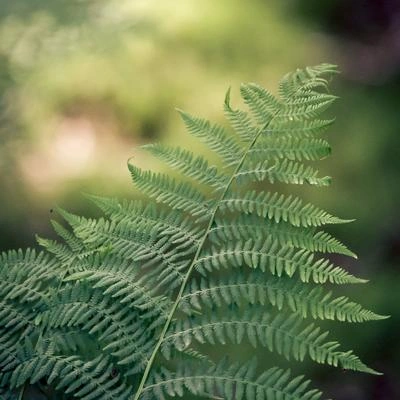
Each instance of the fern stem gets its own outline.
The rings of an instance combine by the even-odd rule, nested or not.
[[[272,117],[257,133],[245,151],[240,161],[236,167],[226,185],[224,190],[216,204],[210,218],[208,225],[204,234],[199,243],[198,247],[178,293],[167,319],[162,330],[159,338],[149,359],[138,388],[134,397],[133,400],[138,400],[142,394],[144,386],[156,357],[159,349],[171,324],[175,312],[182,298],[185,289],[187,285],[192,272],[198,260],[199,255],[202,250],[210,231],[220,204],[225,198],[231,185],[235,179],[237,174],[240,170],[250,151],[257,141],[259,137],[265,130],[279,112],[278,110]]]

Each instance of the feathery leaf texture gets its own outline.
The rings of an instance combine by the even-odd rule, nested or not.
[[[162,400],[173,397],[194,396],[206,399],[285,400],[319,400],[322,394],[301,376],[293,377],[288,370],[253,359],[245,363],[216,357],[209,347],[248,343],[260,351],[273,352],[289,360],[303,361],[306,357],[317,363],[376,374],[351,351],[345,351],[319,327],[320,320],[360,323],[387,318],[368,310],[343,294],[336,295],[333,286],[367,282],[329,260],[328,254],[356,255],[328,231],[329,225],[349,222],[282,190],[283,185],[329,185],[330,177],[321,177],[310,163],[326,158],[330,153],[329,143],[319,136],[334,122],[321,116],[337,97],[328,92],[328,79],[337,72],[333,65],[323,64],[288,73],[279,84],[279,98],[257,84],[242,84],[240,93],[249,111],[235,109],[231,104],[230,89],[225,96],[224,112],[230,127],[226,128],[179,110],[188,132],[201,141],[221,159],[216,167],[205,157],[184,149],[157,144],[144,145],[144,149],[164,163],[174,173],[145,171],[129,163],[129,169],[134,183],[144,200],[123,200],[87,195],[104,214],[102,218],[86,218],[58,209],[61,222],[51,221],[60,241],[37,238],[44,251],[10,251],[0,255],[0,399],[23,398],[26,387],[32,384],[49,398],[73,399]]]
[[[235,398],[249,400],[257,399],[264,400],[276,400],[280,399],[291,400],[317,400],[321,398],[321,392],[315,389],[309,389],[310,381],[306,380],[301,376],[293,378],[288,370],[284,370],[274,367],[267,370],[257,377],[255,363],[251,362],[241,365],[237,363],[230,363],[226,360],[222,360],[215,366],[207,367],[201,367],[190,365],[179,366],[177,371],[172,372],[165,368],[153,373],[143,392],[143,399],[147,400],[155,398],[163,400],[170,396],[175,397],[181,397],[186,392],[209,399],[231,399]]]

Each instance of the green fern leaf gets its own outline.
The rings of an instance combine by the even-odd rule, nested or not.
[[[264,161],[256,163],[249,163],[246,167],[235,175],[235,177],[239,184],[245,184],[252,181],[260,181],[269,180],[270,183],[275,183],[277,181],[289,184],[302,184],[307,183],[311,185],[326,186],[330,184],[331,178],[329,177],[318,178],[318,171],[307,165],[307,167],[300,163],[285,160],[281,162],[277,161],[273,162],[268,161]]]
[[[289,135],[284,135],[280,136],[267,136],[256,146],[250,151],[252,161],[273,160],[277,158],[285,158],[291,160],[306,160],[311,161],[320,160],[330,155],[331,149],[329,145],[325,140],[318,138],[300,138]]]
[[[291,277],[296,273],[303,282],[307,283],[311,281],[318,283],[322,283],[329,282],[337,284],[364,283],[367,281],[354,276],[340,267],[336,266],[328,260],[323,258],[315,260],[313,253],[306,250],[296,250],[290,246],[280,246],[278,241],[268,237],[265,241],[261,240],[253,241],[251,238],[246,241],[239,241],[221,248],[213,247],[210,252],[204,253],[202,257],[199,257],[195,266],[197,270],[204,275],[209,271],[222,269],[226,269],[234,267],[239,268],[246,266],[252,269],[259,269],[264,272],[267,271],[279,277],[285,275]]]
[[[329,143],[319,136],[334,122],[321,114],[338,98],[329,92],[329,80],[337,71],[331,64],[323,64],[289,73],[281,80],[277,97],[257,84],[242,84],[240,92],[248,111],[231,106],[230,91],[225,95],[224,112],[230,125],[229,129],[179,110],[188,131],[219,157],[218,168],[206,158],[190,151],[158,144],[143,147],[172,170],[173,174],[145,171],[128,162],[133,181],[143,200],[121,200],[90,195],[89,199],[105,214],[102,218],[85,218],[58,208],[58,214],[65,222],[51,221],[59,240],[37,238],[44,251],[13,251],[0,254],[0,399],[23,398],[27,385],[48,389],[56,398],[94,400],[165,400],[172,397],[195,396],[206,399],[285,400],[319,400],[322,393],[309,387],[309,381],[273,365],[261,371],[254,360],[239,363],[218,357],[210,348],[249,343],[258,351],[273,352],[287,359],[301,362],[307,358],[319,364],[376,374],[351,351],[342,351],[339,342],[330,340],[320,326],[322,320],[360,323],[386,318],[367,309],[349,297],[338,294],[333,286],[366,282],[330,261],[327,252],[355,257],[354,253],[328,232],[329,225],[350,222],[290,194],[281,194],[266,187],[275,183],[326,186],[331,178],[319,176],[316,167],[305,163],[323,159],[331,153]]]
[[[229,342],[240,344],[246,338],[255,349],[260,345],[265,347],[282,355],[289,360],[293,358],[302,362],[307,354],[314,361],[357,371],[379,374],[364,364],[350,352],[338,351],[339,343],[335,342],[325,342],[328,332],[322,332],[313,324],[302,326],[302,319],[296,314],[289,315],[279,314],[274,317],[266,313],[260,315],[260,311],[251,309],[243,315],[233,312],[226,312],[222,315],[203,316],[198,319],[194,318],[190,320],[181,321],[173,327],[173,331],[164,337],[162,350],[164,355],[169,358],[171,344],[180,351],[190,346],[193,340],[203,344],[208,343],[214,345],[218,343],[224,345]]]
[[[197,182],[214,187],[218,189],[224,188],[229,178],[219,173],[215,167],[210,167],[207,160],[203,157],[199,156],[194,156],[194,154],[186,150],[183,150],[179,148],[168,148],[160,144],[149,144],[141,147],[166,163],[172,168],[181,172],[186,176],[193,179]]]
[[[294,226],[302,226],[304,227],[351,222],[351,220],[346,220],[335,217],[311,204],[303,204],[302,200],[296,197],[290,195],[286,196],[275,193],[251,191],[247,191],[244,195],[237,193],[233,193],[221,201],[220,208],[221,211],[240,212],[247,214],[253,214],[273,220],[277,223],[281,221],[288,222]]]
[[[295,400],[317,400],[321,398],[321,392],[309,388],[310,381],[304,380],[302,376],[292,378],[290,372],[277,368],[269,369],[258,376],[255,373],[255,363],[240,364],[233,364],[223,361],[214,367],[186,366],[180,367],[175,373],[164,368],[152,375],[148,385],[144,388],[143,399],[148,400],[155,398],[164,400],[168,396],[181,397],[185,391],[189,391],[192,395],[210,399],[222,399],[235,397],[247,400],[278,400],[282,399]]]
[[[275,223],[269,220],[264,220],[257,216],[251,215],[241,215],[233,221],[226,221],[222,218],[216,218],[215,226],[210,231],[210,241],[216,244],[224,243],[234,240],[245,240],[250,237],[265,238],[272,235],[283,246],[290,246],[307,250],[314,252],[329,253],[338,253],[357,258],[355,254],[348,249],[345,245],[328,233],[323,231],[318,231],[314,228],[296,227],[286,222]]]
[[[211,309],[216,306],[221,307],[225,305],[229,306],[234,305],[241,306],[245,303],[252,305],[265,305],[270,304],[280,310],[286,308],[306,318],[310,315],[315,319],[325,319],[352,322],[361,322],[386,318],[366,309],[344,296],[332,298],[332,292],[323,290],[323,288],[306,285],[297,280],[274,277],[270,277],[266,281],[262,273],[254,273],[249,277],[242,275],[235,275],[208,281],[203,278],[199,283],[194,279],[182,297],[181,307],[189,312],[192,308],[201,312],[203,304]]]
[[[139,168],[129,165],[132,177],[135,184],[141,191],[157,201],[157,202],[161,202],[175,209],[186,211],[195,216],[208,212],[207,204],[203,195],[189,184],[183,183],[177,183],[174,179],[162,174],[156,174],[149,171],[141,171]]]
[[[212,125],[206,120],[191,116],[191,115],[180,110],[178,110],[187,128],[189,133],[199,138],[207,144],[211,150],[215,151],[228,165],[233,165],[237,164],[239,155],[243,154],[244,151],[235,140],[227,135],[223,128],[217,125]]]

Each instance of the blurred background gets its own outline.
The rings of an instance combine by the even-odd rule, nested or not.
[[[255,81],[275,91],[279,77],[294,68],[326,62],[339,64],[342,74],[333,82],[334,90],[341,98],[331,112],[338,120],[327,134],[333,148],[332,158],[320,164],[322,170],[335,178],[328,189],[306,189],[307,199],[344,218],[356,218],[356,222],[331,230],[358,252],[359,260],[339,259],[340,263],[372,282],[367,286],[351,289],[353,297],[380,313],[393,315],[391,319],[362,326],[332,325],[334,334],[372,366],[386,374],[379,378],[309,365],[307,372],[325,392],[326,396],[339,400],[400,399],[400,292],[399,287],[400,225],[398,201],[400,194],[400,0],[275,0],[240,1],[236,0],[162,0],[0,0],[0,249],[35,246],[35,233],[49,237],[53,236],[49,222],[53,208],[58,205],[80,214],[93,215],[92,206],[82,197],[83,192],[120,197],[135,197],[125,162],[132,156],[139,165],[150,168],[152,161],[134,148],[151,140],[187,146],[191,145],[174,107],[222,122],[222,103],[226,89],[232,85],[234,104],[239,105],[238,87],[240,82]]]

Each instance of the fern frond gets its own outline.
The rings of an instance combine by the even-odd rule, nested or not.
[[[19,365],[21,361],[19,356],[22,336],[17,336],[13,330],[8,330],[3,327],[0,331],[0,382],[9,379],[9,372]],[[30,332],[23,331],[24,336],[22,337],[27,337]],[[0,384],[0,388],[5,385]]]
[[[265,89],[255,84],[249,83],[251,84],[242,84],[240,88],[240,92],[242,97],[244,101],[248,106],[258,124],[263,125],[270,123],[277,113],[281,111],[282,106],[281,102],[277,99],[269,92]]]
[[[150,202],[146,204],[140,201],[124,201],[120,202],[116,199],[90,195],[89,197],[112,221],[124,223],[125,224],[150,226],[153,229],[158,231],[160,235],[164,236],[169,235],[171,243],[176,244],[187,243],[193,245],[198,243],[202,233],[202,228],[197,225],[189,218],[180,211],[174,211],[158,209],[154,203]]]
[[[15,300],[21,303],[30,303],[39,306],[45,302],[46,296],[42,291],[43,285],[43,281],[33,277],[28,280],[24,273],[20,270],[17,271],[15,270],[8,271],[6,276],[0,273],[0,296],[2,301]]]
[[[312,102],[309,101],[310,97],[285,104],[283,111],[279,115],[279,119],[289,119],[289,121],[300,121],[309,120],[313,118],[316,118],[330,106],[338,98],[335,96],[331,96],[320,94],[312,97],[314,97]],[[315,101],[315,97],[317,97],[318,101]]]
[[[344,296],[333,298],[331,291],[324,291],[323,288],[307,285],[295,280],[275,277],[270,277],[266,280],[262,273],[254,273],[249,276],[239,274],[208,281],[203,278],[200,282],[193,280],[182,297],[180,306],[183,310],[189,307],[201,311],[203,305],[212,308],[216,306],[231,305],[256,304],[263,305],[270,304],[280,310],[286,308],[300,315],[304,318],[311,316],[315,319],[323,319],[353,322],[362,322],[387,318],[366,309]]]
[[[302,184],[306,183],[311,185],[322,186],[327,186],[330,184],[331,178],[327,176],[322,178],[318,177],[318,171],[309,166],[305,166],[304,164],[286,160],[271,162],[267,160],[255,163],[253,162],[246,164],[246,167],[234,175],[240,185],[253,181],[257,182],[267,180],[272,184],[276,181],[288,184]]]
[[[230,105],[230,90],[227,91],[225,99],[224,106],[225,115],[232,127],[243,142],[247,143],[254,139],[256,135],[258,130],[256,126],[254,126],[252,121],[246,112],[239,110],[233,110]]]
[[[21,249],[17,251],[13,250],[1,253],[0,258],[0,266],[1,272],[6,274],[13,269],[16,271],[20,271],[21,274],[29,275],[36,280],[43,280],[47,281],[53,278],[58,263],[47,254],[44,252],[37,253],[34,249],[27,249],[24,253]]]
[[[14,334],[19,331],[22,334],[27,335],[36,329],[35,323],[35,318],[40,307],[29,310],[26,304],[23,306],[19,305],[15,302],[12,303],[4,301],[0,301],[1,310],[0,313],[0,333],[6,332],[12,334]],[[32,306],[31,304],[28,306]]]
[[[265,220],[255,215],[241,215],[233,221],[227,221],[222,218],[216,218],[215,225],[210,231],[210,242],[218,244],[235,240],[246,240],[250,237],[256,237],[256,238],[272,236],[283,246],[291,246],[315,252],[328,253],[337,253],[346,255],[357,258],[358,257],[342,243],[327,232],[321,231],[317,231],[313,228],[296,227],[288,223],[283,222],[275,223],[269,220]]]
[[[99,249],[88,248],[81,238],[77,237],[74,233],[67,229],[56,221],[52,221],[53,228],[63,242],[48,239],[37,236],[36,238],[39,245],[43,247],[48,253],[52,254],[57,262],[58,275],[75,271],[80,269],[80,263],[81,259],[90,255],[99,250]],[[82,218],[69,213],[61,209],[57,209],[58,213],[71,225],[75,226],[87,220]]]
[[[320,400],[321,392],[308,389],[309,382],[276,367],[258,373],[255,361],[239,364],[217,359],[219,352],[208,354],[208,345],[220,346],[245,342],[288,359],[302,361],[307,357],[315,362],[375,374],[351,351],[346,352],[319,327],[320,320],[362,322],[387,318],[368,310],[352,299],[335,293],[323,284],[349,284],[365,282],[318,253],[337,253],[356,257],[345,245],[320,227],[348,222],[298,198],[254,187],[268,183],[327,185],[330,178],[319,176],[316,168],[305,162],[323,159],[330,154],[329,142],[319,137],[333,121],[321,115],[337,98],[328,91],[329,78],[337,72],[335,66],[324,64],[288,73],[280,83],[278,97],[256,84],[242,84],[240,92],[248,111],[234,108],[230,102],[230,90],[225,96],[224,112],[231,130],[179,110],[188,131],[219,157],[217,168],[205,157],[190,151],[158,144],[143,147],[177,173],[153,173],[128,164],[132,179],[143,199],[138,201],[88,196],[106,216],[98,218],[87,218],[57,209],[65,224],[51,221],[59,240],[37,239],[44,249],[40,254],[32,250],[2,253],[0,259],[0,398],[22,398],[29,385],[51,390],[51,397],[66,399],[165,400],[171,397],[193,396],[217,400],[237,399],[254,400]]]
[[[234,311],[225,311],[223,315],[214,314],[210,317],[204,316],[177,322],[170,333],[164,338],[162,350],[165,357],[169,358],[171,345],[180,350],[187,348],[194,340],[202,344],[208,343],[213,345],[219,343],[223,345],[229,342],[236,344],[241,344],[243,339],[247,339],[255,349],[260,345],[268,348],[271,352],[275,351],[289,360],[293,358],[298,361],[303,361],[307,354],[315,362],[353,370],[371,373],[377,373],[364,364],[351,352],[338,351],[339,343],[330,341],[326,343],[328,332],[323,332],[313,324],[304,326],[301,319],[297,314],[287,315],[281,313],[273,317],[267,313],[262,313],[258,310],[250,309],[241,315]]]
[[[37,313],[41,311],[47,304],[49,300],[47,291],[49,286],[56,280],[58,268],[54,268],[57,264],[43,253],[37,253],[33,250],[27,250],[24,254],[23,251],[3,253],[0,257],[0,334],[14,334],[27,335],[36,330],[35,321]]]
[[[158,281],[158,285],[162,285],[174,281],[177,285],[182,278],[182,271],[186,268],[189,261],[183,257],[190,257],[194,250],[190,247],[184,250],[179,246],[171,246],[168,236],[157,237],[157,230],[152,227],[122,223],[100,219],[101,220],[89,220],[82,222],[79,226],[75,227],[75,233],[86,243],[90,246],[106,246],[113,255],[132,262],[137,265],[140,263],[141,270],[152,268],[151,273]]]
[[[113,367],[107,358],[101,356],[89,361],[85,361],[76,356],[62,357],[44,353],[44,354],[33,355],[17,367],[12,374],[10,381],[10,388],[20,387],[26,380],[33,384],[46,377],[48,384],[55,382],[57,390],[63,389],[64,393],[68,394],[70,393],[79,398],[85,400],[95,400],[128,399],[132,389],[121,379],[119,375],[112,377],[112,371]]]
[[[211,125],[209,121],[195,117],[181,110],[178,110],[187,128],[188,132],[202,140],[208,145],[210,149],[214,151],[230,166],[235,165],[239,162],[240,157],[245,152],[240,146],[232,137],[229,137],[222,127],[215,125]]]
[[[130,164],[129,166],[134,184],[145,194],[159,202],[163,203],[175,209],[186,211],[195,216],[209,213],[205,197],[196,189],[186,183],[177,183],[174,179],[169,177],[166,175],[153,173],[149,171],[142,171],[138,168]]]
[[[295,98],[288,102],[279,102],[276,98],[263,88],[255,84],[241,85],[241,93],[244,100],[248,105],[258,123],[264,125],[268,124],[270,129],[274,131],[275,125],[285,121],[303,123],[308,120],[317,118],[323,112],[338,98],[338,97],[322,93],[316,93],[310,92],[310,96],[299,98]]]
[[[222,212],[239,212],[247,214],[255,214],[262,217],[270,219],[277,223],[282,221],[288,222],[294,226],[299,226],[308,227],[351,222],[351,220],[346,220],[335,217],[323,210],[311,204],[304,204],[300,198],[291,196],[287,196],[277,193],[250,191],[243,194],[239,193],[232,193],[226,199],[221,200],[219,210]]]
[[[93,353],[93,349],[97,347],[97,344],[94,344],[92,338],[90,334],[81,330],[79,327],[73,328],[67,326],[65,327],[59,327],[56,329],[52,329],[44,333],[41,340],[46,340],[51,341],[54,346],[55,353],[60,354],[79,354],[90,353],[89,348]]]
[[[278,115],[274,119],[273,125],[264,129],[261,140],[270,136],[278,138],[286,136],[289,136],[295,139],[312,139],[326,131],[333,123],[335,119],[325,120],[319,120],[319,119],[299,121],[282,117]]]
[[[325,63],[312,67],[307,67],[304,69],[297,69],[296,71],[286,74],[280,82],[279,87],[279,93],[282,98],[289,101],[295,97],[308,96],[318,92],[315,91],[319,89],[328,91],[328,79],[338,73],[337,67],[334,65]]]
[[[201,156],[195,156],[192,152],[178,148],[170,148],[160,144],[149,144],[142,147],[161,160],[165,162],[168,166],[181,172],[186,176],[193,179],[197,182],[207,185],[209,185],[217,189],[224,188],[228,180],[228,177],[218,172],[217,167],[211,167],[206,159]]]
[[[85,250],[85,246],[79,238],[56,221],[51,221],[53,227],[55,231],[65,242],[68,246],[71,251],[71,254],[80,254]],[[66,219],[67,213],[60,209],[57,211]],[[68,215],[72,215],[69,212]]]
[[[241,365],[237,363],[231,364],[223,360],[216,366],[187,365],[180,366],[177,371],[171,372],[165,368],[153,373],[143,392],[143,400],[149,400],[155,398],[159,400],[165,400],[168,396],[177,397],[182,397],[187,391],[193,395],[217,400],[234,398],[249,400],[255,399],[260,400],[320,400],[321,392],[309,388],[310,381],[305,380],[302,376],[293,378],[289,370],[285,371],[278,368],[272,368],[267,370],[260,375],[256,375],[256,366],[254,362],[246,363]]]
[[[352,275],[340,267],[336,266],[328,260],[323,258],[315,260],[314,254],[306,250],[296,250],[290,246],[280,246],[278,241],[270,237],[265,240],[255,240],[251,239],[226,244],[222,247],[212,247],[210,251],[204,252],[202,256],[198,258],[196,265],[196,269],[204,275],[209,271],[232,268],[233,267],[240,268],[244,266],[254,269],[259,269],[262,271],[269,271],[274,275],[279,277],[283,275],[291,277],[296,273],[302,281],[306,283],[310,281],[317,283],[331,282],[336,284],[365,283],[366,281]]]
[[[58,261],[60,267],[59,270],[73,271],[79,268],[79,261],[81,256],[71,251],[69,246],[56,240],[52,240],[40,237],[37,234],[36,239],[39,245],[45,249],[48,253],[53,255],[54,259]]]
[[[121,309],[119,303],[113,302],[108,296],[104,297],[101,291],[91,293],[86,286],[79,285],[68,286],[60,292],[58,297],[48,310],[42,313],[40,322],[46,325],[47,329],[70,328],[79,327],[83,331],[96,336],[102,345],[103,351],[118,359],[118,364],[125,365],[130,368],[130,373],[136,373],[144,367],[148,358],[148,354],[153,345],[150,332],[140,321],[140,314],[136,313],[130,308]]]
[[[95,289],[101,289],[104,295],[109,296],[114,299],[127,306],[147,311],[151,311],[151,316],[157,315],[162,318],[166,315],[171,306],[171,302],[167,297],[159,295],[155,288],[148,287],[144,278],[140,277],[136,269],[132,268],[132,264],[123,259],[119,259],[114,256],[108,256],[103,259],[97,255],[85,260],[82,266],[82,270],[66,277],[63,282],[69,282],[81,280],[86,282]]]
[[[258,161],[279,159],[284,158],[291,160],[296,160],[300,161],[305,160],[311,161],[320,160],[330,155],[331,151],[329,144],[325,140],[318,138],[301,138],[282,135],[284,136],[267,136],[256,146],[250,151],[252,161]]]

